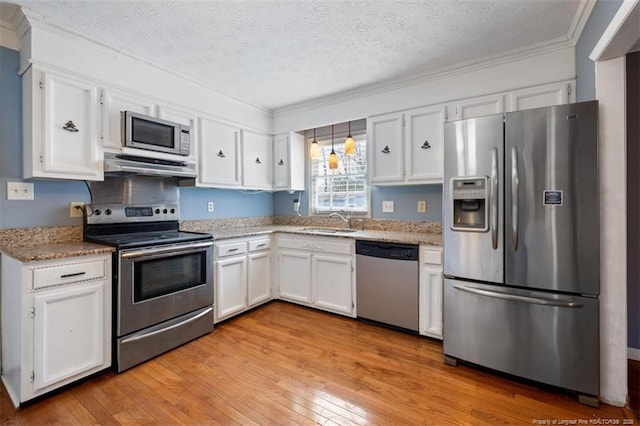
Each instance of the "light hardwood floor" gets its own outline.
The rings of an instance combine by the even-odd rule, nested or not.
[[[620,424],[639,424],[629,408],[617,408],[603,404],[597,409],[584,406],[568,395],[466,366],[450,367],[443,364],[441,343],[432,340],[281,302],[273,302],[215,327],[214,332],[121,374],[107,372],[18,410],[13,410],[4,388],[0,393],[0,424],[34,425],[45,424],[229,424],[253,425],[286,424],[375,424],[379,425],[452,424],[535,424],[535,420],[583,420],[595,425],[597,420],[615,419]]]

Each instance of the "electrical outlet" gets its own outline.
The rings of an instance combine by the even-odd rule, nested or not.
[[[85,203],[81,202],[70,202],[70,208],[69,213],[70,217],[81,217],[83,216],[83,212],[82,208],[84,208]]]
[[[382,209],[383,213],[393,213],[394,211],[394,201],[383,201],[382,204]]]
[[[7,200],[34,200],[34,187],[33,183],[21,182],[7,182]]]
[[[211,213],[212,212],[214,212],[214,203],[213,201],[209,201],[207,204],[207,211]]]
[[[426,206],[426,201],[422,200],[417,202],[417,212],[420,213],[426,213],[426,209],[427,205]]]
[[[294,207],[294,211],[297,212],[299,211],[300,203],[299,198],[298,200],[297,198],[293,200]]]

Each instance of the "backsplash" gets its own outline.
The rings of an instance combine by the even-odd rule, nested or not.
[[[421,221],[403,220],[373,219],[367,218],[362,220],[363,229],[368,230],[375,230],[405,232],[428,233],[433,233],[440,234],[442,230],[441,222],[437,221]],[[340,228],[347,227],[347,224],[338,218],[333,217],[297,216],[273,216],[273,224],[278,225],[306,226],[311,227],[315,226]],[[360,229],[360,219],[354,219],[353,227]]]

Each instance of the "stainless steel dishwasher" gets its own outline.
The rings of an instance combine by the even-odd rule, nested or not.
[[[418,332],[419,326],[419,299],[418,295],[419,283],[418,275],[419,271],[418,245],[400,244],[382,242],[362,241],[357,240],[356,245],[356,273],[357,317]]]

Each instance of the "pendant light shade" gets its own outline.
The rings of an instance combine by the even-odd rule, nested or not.
[[[338,168],[338,159],[334,149],[334,127],[332,124],[332,150],[329,156],[328,164],[329,168],[329,169],[333,170]]]
[[[320,154],[320,148],[318,143],[316,139],[316,130],[314,127],[314,136],[312,142],[310,146],[310,157],[313,159],[319,158]]]
[[[348,135],[344,143],[344,151],[346,155],[351,155],[355,154],[356,150],[355,140],[354,139],[351,135],[350,130],[350,121],[349,123],[349,130]]]

